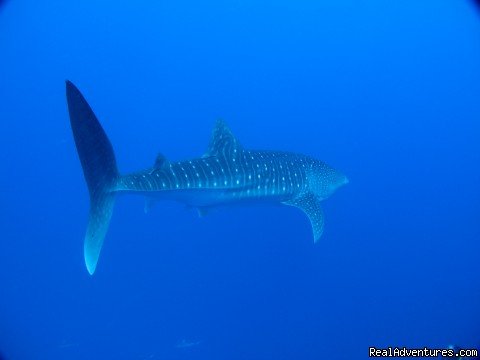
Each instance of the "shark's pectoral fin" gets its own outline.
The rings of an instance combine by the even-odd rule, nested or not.
[[[311,224],[313,232],[314,242],[317,242],[320,238],[323,232],[324,224],[324,219],[323,212],[321,208],[320,201],[313,193],[308,193],[297,198],[284,202],[283,203],[290,206],[294,206],[303,210],[305,214],[309,217]]]

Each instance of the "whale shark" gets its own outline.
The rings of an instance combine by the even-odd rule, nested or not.
[[[201,157],[183,161],[170,161],[161,154],[157,155],[152,167],[134,173],[122,175],[118,171],[114,152],[111,143],[89,104],[75,85],[67,79],[66,84],[66,95],[71,126],[76,147],[88,188],[90,199],[90,206],[87,229],[84,241],[84,256],[87,269],[91,276],[95,271],[100,253],[109,225],[117,194],[126,193],[146,196],[147,205],[153,201],[165,199],[174,200],[199,209],[199,213],[203,214],[213,207],[238,203],[261,202],[280,204],[297,207],[305,212],[311,223],[314,242],[318,241],[322,235],[324,227],[324,217],[320,203],[327,198],[338,188],[348,183],[346,176],[323,162],[307,156],[288,152],[251,150],[244,148],[224,121],[217,120],[207,151]]]

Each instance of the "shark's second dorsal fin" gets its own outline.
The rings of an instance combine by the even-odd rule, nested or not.
[[[168,159],[162,154],[158,153],[156,158],[152,169],[150,172],[151,176],[152,175],[159,171],[170,168],[170,163]],[[157,201],[153,198],[146,197],[148,198],[145,199],[144,212],[147,214],[155,203]]]
[[[211,139],[208,149],[203,157],[208,157],[215,156],[231,158],[235,159],[242,152],[242,148],[239,142],[233,134],[229,128],[223,120],[219,119],[216,123]]]
[[[170,162],[168,160],[163,154],[159,153],[156,158],[155,160],[154,167],[156,169],[162,169],[170,166]]]
[[[304,211],[305,214],[309,217],[311,224],[314,238],[314,242],[317,242],[320,238],[323,232],[324,225],[324,221],[323,212],[321,208],[320,201],[313,193],[307,193],[303,195],[291,200],[282,202],[287,205],[294,206]]]
[[[163,154],[159,153],[156,158],[153,166],[150,172],[150,174],[153,174],[157,172],[158,171],[164,170],[170,168],[170,163],[169,161]]]

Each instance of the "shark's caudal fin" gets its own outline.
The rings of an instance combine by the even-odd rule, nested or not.
[[[66,93],[71,125],[78,154],[80,159],[90,196],[90,210],[87,230],[84,245],[85,263],[90,274],[94,274],[100,252],[109,224],[114,204],[115,194],[112,190],[118,177],[118,173],[113,149],[104,131],[92,110],[81,93],[70,81],[66,81]]]

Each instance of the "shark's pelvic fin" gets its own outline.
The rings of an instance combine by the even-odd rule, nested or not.
[[[235,159],[239,156],[242,151],[242,147],[237,139],[223,120],[219,119],[216,123],[215,128],[214,128],[209,146],[206,152],[203,157],[209,157],[213,156],[226,157],[230,159]]]
[[[71,125],[78,154],[80,159],[90,195],[90,210],[87,231],[84,243],[84,255],[87,268],[90,274],[94,273],[100,252],[108,227],[114,206],[115,194],[113,190],[118,177],[118,173],[113,149],[104,131],[92,110],[81,93],[71,82],[66,81],[66,93]]]
[[[324,219],[323,212],[321,208],[320,200],[312,193],[307,193],[292,200],[287,201],[282,203],[287,205],[294,206],[304,211],[305,214],[309,217],[311,224],[313,232],[314,242],[316,243],[320,238],[323,232],[324,224]]]

